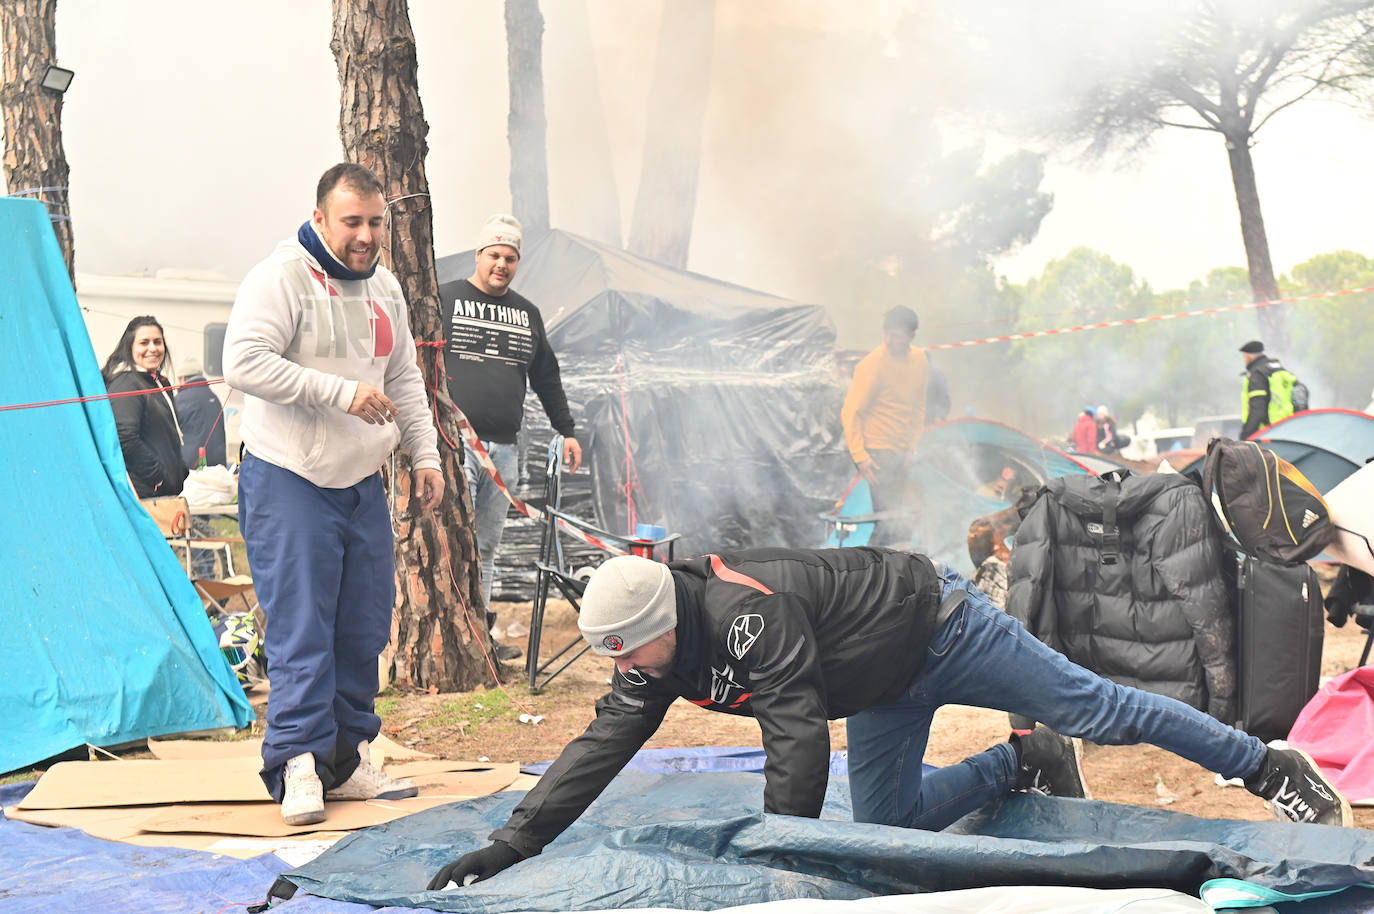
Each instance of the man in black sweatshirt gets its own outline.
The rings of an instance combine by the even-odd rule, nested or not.
[[[521,225],[513,216],[500,214],[490,217],[480,230],[472,277],[443,289],[441,305],[445,331],[445,361],[450,397],[468,419],[506,486],[515,486],[518,469],[517,436],[520,429],[527,381],[539,398],[554,429],[564,437],[565,458],[571,474],[581,465],[581,450],[563,387],[557,358],[549,345],[539,309],[509,286],[519,266],[522,237]],[[500,545],[509,503],[465,441],[465,465],[473,506],[476,537],[482,563],[482,587],[490,627],[496,628],[496,615],[489,610],[497,550]],[[522,651],[510,645],[498,644],[495,652],[502,661],[519,658]]]

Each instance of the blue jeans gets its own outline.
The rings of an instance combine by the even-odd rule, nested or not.
[[[284,763],[303,752],[311,752],[326,790],[340,782],[356,767],[358,742],[375,739],[381,723],[373,708],[378,686],[378,657],[390,639],[394,594],[394,541],[385,491],[378,472],[347,489],[319,488],[298,475],[251,455],[246,455],[239,472],[239,517],[257,596],[266,616],[265,644],[271,685],[263,747],[263,780],[274,799],[281,801]]]
[[[1229,778],[1248,776],[1258,769],[1267,749],[1261,741],[1174,699],[1113,683],[1072,662],[1040,641],[957,574],[942,568],[942,593],[965,588],[968,597],[933,636],[922,668],[899,699],[858,712],[847,720],[850,781],[854,820],[938,831],[1014,787],[1017,773],[1016,753],[1009,742],[923,776],[923,759],[933,715],[941,705],[958,704],[1002,710],[1031,717],[1062,734],[1111,746],[1149,742]]]
[[[484,605],[488,607],[489,620],[495,617],[490,611],[490,600],[495,571],[495,557],[501,542],[510,502],[483,468],[469,445],[464,441],[465,459],[464,466],[473,507],[475,532],[482,570],[482,592]],[[513,489],[518,480],[518,444],[483,441],[482,443],[506,486]]]

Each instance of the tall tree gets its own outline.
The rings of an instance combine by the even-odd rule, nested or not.
[[[507,38],[510,106],[508,120],[508,135],[511,156],[510,181],[513,210],[528,233],[542,233],[550,228],[542,46],[544,23],[537,0],[506,0],[505,17]]]
[[[67,205],[69,171],[61,134],[62,93],[44,89],[40,84],[48,64],[56,64],[55,35],[55,0],[0,0],[0,50],[3,54],[3,67],[0,71],[0,114],[3,118],[4,174],[9,193],[37,197],[47,204],[70,277],[74,277],[74,237]]]
[[[401,282],[409,308],[409,324],[417,342],[443,339],[433,244],[432,213],[425,169],[427,127],[419,94],[415,41],[405,0],[333,0],[332,44],[341,86],[340,133],[346,158],[371,168],[387,188],[390,235],[382,256]],[[467,690],[490,680],[482,646],[488,638],[480,585],[480,564],[471,523],[471,505],[458,449],[441,445],[446,494],[431,517],[410,509],[410,461],[400,454],[391,483],[396,489],[398,602],[393,617],[394,677],[397,684],[443,691]],[[420,346],[419,359],[443,437],[456,444],[460,439],[442,375],[442,352],[434,346]]]
[[[1101,153],[1117,145],[1141,146],[1161,127],[1215,131],[1224,142],[1238,207],[1251,289],[1256,301],[1277,299],[1278,288],[1270,255],[1251,149],[1256,133],[1278,112],[1317,94],[1350,94],[1373,75],[1367,48],[1374,33],[1374,2],[1359,0],[1203,0],[1161,30],[1143,35],[1146,45],[1134,54],[1114,46],[1101,49],[1112,58],[1098,67],[1103,77],[1085,80],[1089,88],[1077,100],[1068,129],[1070,135],[1088,141],[1090,152]],[[1288,333],[1282,309],[1265,307],[1259,314],[1265,340],[1272,352],[1285,352]]]
[[[698,190],[704,117],[709,90],[715,16],[715,0],[664,0],[654,75],[650,90],[644,157],[628,245],[631,251],[679,268],[686,267]]]

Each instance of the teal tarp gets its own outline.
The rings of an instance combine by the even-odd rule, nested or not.
[[[1299,897],[1344,890],[1374,881],[1374,835],[1363,829],[1206,819],[1163,810],[1017,793],[991,803],[940,833],[855,822],[851,818],[847,778],[832,778],[820,820],[759,813],[763,776],[739,773],[653,775],[623,771],[579,820],[540,854],[468,888],[430,892],[424,886],[443,864],[488,843],[487,834],[505,822],[521,795],[515,790],[427,810],[346,837],[313,861],[284,876],[309,894],[345,901],[481,914],[515,911],[578,911],[661,907],[711,910],[734,905],[813,899],[844,900],[1002,885],[1059,885],[1110,888],[1149,886],[1196,894],[1212,879],[1235,880],[1224,887]],[[1366,910],[1358,895],[1334,911]]]
[[[0,771],[13,770],[82,744],[114,745],[148,736],[249,723],[254,715],[219,648],[204,610],[181,565],[130,488],[109,402],[99,401],[0,411],[0,450],[6,470],[0,477],[0,616],[5,622],[0,644],[0,703],[6,738],[0,742]],[[0,346],[9,356],[0,361],[0,407],[105,394],[99,368],[45,208],[37,201],[0,197],[0,250],[4,265],[0,294]]]

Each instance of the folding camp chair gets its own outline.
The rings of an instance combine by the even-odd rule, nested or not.
[[[191,550],[210,550],[219,553],[225,571],[224,578],[235,576],[231,545],[236,542],[242,542],[241,537],[202,537],[193,533],[193,512],[184,496],[163,496],[139,500],[141,504],[157,524],[164,537],[172,548],[181,554],[188,577],[192,576]]]
[[[220,614],[225,613],[228,599],[252,589],[252,576],[235,573],[232,557],[232,543],[242,542],[241,537],[224,537],[192,538],[192,510],[184,496],[165,496],[140,500],[141,504],[153,519],[174,552],[180,551],[186,573],[207,607]],[[192,571],[191,552],[194,548],[220,551],[226,575],[222,578],[197,578]]]
[[[560,471],[563,454],[563,437],[557,435],[550,441],[546,471],[543,532],[537,568],[537,590],[531,617],[526,664],[530,691],[535,694],[590,649],[580,637],[574,638],[544,662],[540,662],[540,650],[545,612],[551,587],[578,612],[587,581],[586,565],[575,571],[571,566],[571,556],[565,548],[564,538],[588,542],[601,550],[597,555],[601,560],[616,552],[631,553],[658,559],[666,546],[666,561],[673,558],[674,545],[681,534],[667,534],[660,538],[647,538],[619,535],[605,531],[560,510]],[[566,660],[562,659],[580,645],[580,649]],[[588,557],[581,553],[579,559],[584,560]]]

